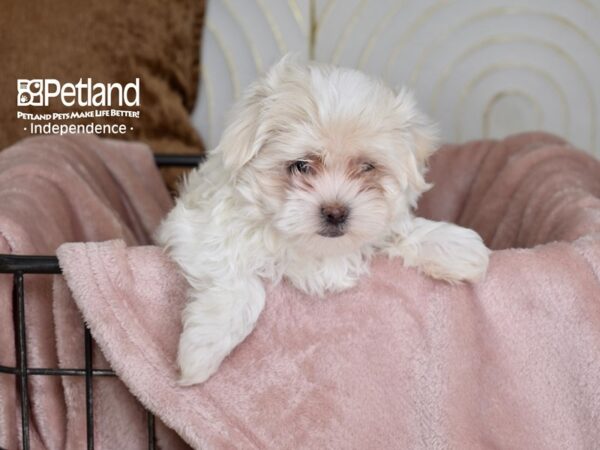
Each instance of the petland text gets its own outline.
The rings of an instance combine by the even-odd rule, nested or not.
[[[81,79],[76,83],[62,83],[55,79],[17,79],[17,106],[49,106],[51,102],[60,100],[64,106],[88,106],[99,107],[122,106],[140,106],[140,79],[136,78],[134,82],[123,85],[119,83],[95,83],[90,77],[85,80]],[[113,98],[116,98],[116,104],[113,106]]]

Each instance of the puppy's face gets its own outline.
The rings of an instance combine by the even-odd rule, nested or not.
[[[291,244],[296,244],[302,251],[318,255],[338,254],[352,251],[381,239],[389,230],[392,224],[408,214],[417,197],[427,186],[422,176],[425,159],[433,149],[430,128],[416,111],[410,98],[404,93],[398,96],[381,83],[355,71],[322,66],[301,66],[284,61],[274,67],[266,78],[253,86],[238,110],[218,149],[222,152],[226,169],[230,170],[239,192],[255,204],[266,222]]]
[[[247,181],[267,217],[271,220],[276,230],[288,238],[299,242],[305,252],[330,254],[353,250],[366,243],[373,242],[385,232],[394,216],[402,205],[401,195],[403,183],[390,167],[401,163],[394,158],[395,152],[387,150],[386,138],[345,120],[340,123],[313,127],[309,134],[306,129],[289,130],[267,144],[248,165],[241,179]]]

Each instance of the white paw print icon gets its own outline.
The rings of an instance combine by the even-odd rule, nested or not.
[[[36,79],[35,80],[19,79],[17,82],[17,88],[18,92],[17,97],[17,106],[43,106],[43,85],[42,80]]]

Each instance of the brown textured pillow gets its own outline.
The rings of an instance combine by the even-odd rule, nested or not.
[[[90,78],[95,82],[127,84],[140,77],[140,107],[112,106],[118,109],[140,110],[140,118],[97,117],[54,122],[61,124],[122,123],[127,125],[127,133],[106,135],[117,139],[140,140],[149,144],[156,153],[201,153],[203,148],[200,138],[191,124],[189,114],[195,103],[198,80],[201,30],[205,7],[203,0],[37,0],[29,2],[13,1],[3,2],[0,18],[0,59],[2,66],[0,79],[0,150],[30,134],[29,127],[30,121],[17,118],[17,111],[42,114],[100,109],[93,107],[66,107],[57,101],[46,107],[17,107],[17,79],[56,79],[62,83],[73,83]],[[166,177],[172,186],[176,174],[171,170]]]

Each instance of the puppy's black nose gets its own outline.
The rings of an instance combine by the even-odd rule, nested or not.
[[[344,206],[337,204],[330,205],[326,205],[321,207],[321,214],[324,220],[327,224],[332,225],[338,226],[343,224],[347,220],[349,213],[348,208]]]

